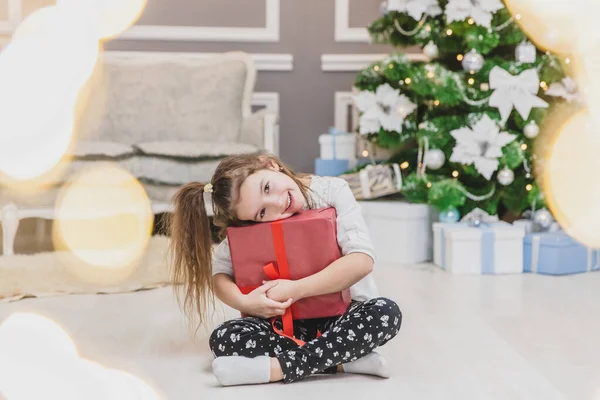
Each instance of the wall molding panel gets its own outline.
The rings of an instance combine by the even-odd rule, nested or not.
[[[142,40],[189,41],[222,42],[254,42],[261,43],[278,42],[280,38],[280,0],[265,0],[266,26],[258,28],[252,27],[212,27],[188,26],[137,25],[124,32],[118,37],[119,39]]]
[[[163,52],[141,51],[124,51],[112,50],[103,52],[103,57],[108,59],[115,58],[123,58],[130,57],[136,59],[158,59],[163,58],[168,60],[170,56],[181,57],[198,60],[209,60],[223,53],[195,52]],[[289,54],[249,53],[253,60],[257,71],[293,71],[293,55]]]
[[[251,104],[252,106],[263,107],[279,116],[279,92],[254,92],[252,95]]]
[[[322,71],[335,72],[353,71],[356,72],[361,70],[373,63],[384,59],[390,55],[388,54],[321,54],[321,65]],[[410,61],[428,61],[428,59],[423,53],[407,53],[406,55]]]
[[[366,28],[349,27],[350,5],[350,0],[335,0],[334,25],[334,37],[336,42],[370,43],[370,37]]]

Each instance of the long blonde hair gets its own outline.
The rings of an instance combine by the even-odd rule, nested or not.
[[[222,160],[218,166],[210,183],[213,191],[205,193],[205,184],[194,182],[186,184],[179,189],[173,198],[174,210],[168,221],[168,228],[171,238],[169,249],[173,282],[177,291],[179,303],[192,324],[198,327],[205,321],[209,306],[214,306],[214,296],[212,274],[212,236],[209,217],[206,210],[204,196],[211,195],[213,210],[213,222],[217,229],[218,241],[224,240],[227,227],[248,225],[253,222],[238,220],[235,211],[241,185],[247,177],[274,164],[280,166],[280,171],[292,179],[299,187],[308,205],[312,209],[312,203],[309,193],[309,189],[300,179],[306,175],[295,173],[275,156],[268,154],[232,155]]]

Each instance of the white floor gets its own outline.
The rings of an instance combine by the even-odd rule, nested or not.
[[[397,301],[404,314],[403,326],[398,337],[379,350],[389,359],[394,371],[389,380],[360,376],[344,375],[315,377],[290,385],[278,384],[229,388],[219,388],[210,371],[211,356],[206,341],[206,332],[201,333],[196,343],[190,340],[182,324],[182,319],[169,288],[119,295],[55,297],[41,300],[31,299],[0,306],[0,321],[15,311],[34,311],[49,316],[64,326],[79,347],[81,355],[111,367],[133,372],[161,391],[165,398],[178,400],[211,398],[245,400],[264,398],[299,399],[363,399],[381,396],[392,399],[471,399],[600,400],[600,273],[561,277],[548,277],[536,275],[461,277],[449,275],[432,266],[398,267],[384,265],[375,269],[382,294]]]

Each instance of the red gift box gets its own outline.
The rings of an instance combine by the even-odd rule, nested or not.
[[[277,221],[255,224],[243,227],[232,227],[227,229],[235,283],[245,295],[258,287],[266,280],[283,279],[298,280],[319,272],[341,257],[341,252],[337,242],[336,210],[333,208],[314,210],[304,210],[289,218]],[[349,289],[340,292],[301,299],[288,308],[283,318],[283,335],[293,338],[293,319],[306,319],[338,316],[345,313],[351,300]]]

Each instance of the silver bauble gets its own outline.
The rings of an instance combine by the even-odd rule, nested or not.
[[[439,55],[439,49],[437,45],[432,41],[431,40],[428,44],[423,47],[423,51],[426,56],[430,59],[434,59],[438,57]]]
[[[525,41],[516,46],[515,53],[515,58],[518,63],[535,63],[536,59],[536,48],[531,42]]]
[[[467,53],[463,57],[463,59],[461,64],[463,68],[467,71],[472,71],[477,72],[483,67],[484,63],[484,57],[475,50],[473,49]]]
[[[385,0],[380,4],[380,11],[381,15],[386,15],[389,13],[388,6],[388,2],[389,1]]]
[[[497,175],[497,179],[500,184],[504,186],[508,186],[514,182],[514,172],[510,169],[506,167],[499,171]]]
[[[436,170],[440,168],[444,165],[445,161],[445,155],[442,150],[438,149],[430,149],[425,153],[424,160],[427,168],[432,170]]]
[[[554,221],[554,219],[551,213],[546,209],[541,209],[537,211],[536,211],[534,215],[534,222],[544,229],[548,229],[551,226]]]
[[[524,130],[524,134],[527,138],[532,139],[538,136],[540,129],[536,122],[532,120],[532,121],[525,126]]]

